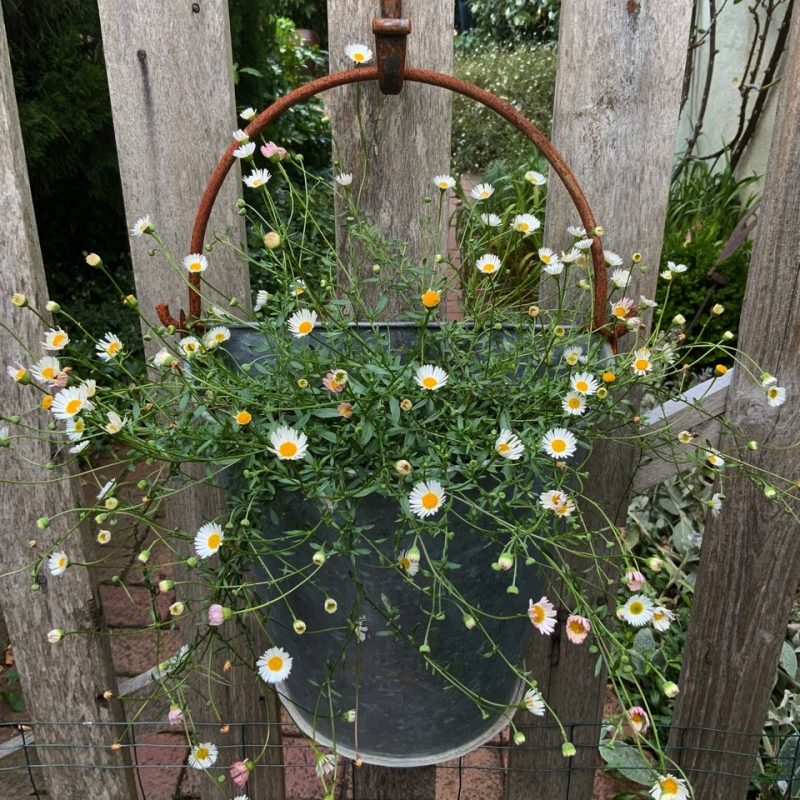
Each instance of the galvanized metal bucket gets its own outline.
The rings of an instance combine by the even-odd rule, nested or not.
[[[291,593],[291,610],[282,602],[272,604],[267,629],[274,642],[289,649],[294,660],[290,679],[277,686],[281,700],[300,729],[322,745],[334,746],[339,754],[382,766],[407,767],[433,764],[466,754],[503,730],[522,696],[523,683],[495,652],[490,640],[511,664],[521,664],[531,626],[525,614],[528,596],[538,598],[544,592],[544,577],[536,566],[517,566],[517,580],[524,596],[507,594],[508,576],[490,569],[498,554],[497,544],[459,520],[466,510],[455,507],[449,518],[448,558],[461,566],[450,573],[455,589],[486,615],[480,618],[485,631],[466,628],[460,608],[445,603],[438,618],[429,625],[428,597],[419,587],[427,581],[408,581],[397,569],[397,543],[406,531],[396,499],[373,494],[360,501],[353,526],[369,539],[356,563],[341,557],[330,557],[316,577]],[[288,531],[316,531],[314,540],[330,553],[337,534],[320,522],[326,501],[286,492],[274,498],[260,521],[262,535],[269,540]],[[287,570],[308,568],[310,552],[306,546],[252,567],[265,602],[276,598],[270,577]],[[263,335],[251,328],[234,328],[226,348],[238,365],[270,362]],[[415,325],[384,323],[379,334],[389,347],[402,349],[414,343],[418,329]],[[425,541],[430,559],[441,557],[442,537]],[[336,615],[329,615],[322,606],[327,596],[338,602]],[[307,624],[307,632],[299,637],[292,628],[295,616]],[[430,654],[418,652],[426,631]],[[437,665],[448,671],[460,689],[441,675]],[[363,634],[345,623],[360,619]],[[350,710],[355,710],[355,722],[345,721]],[[301,346],[319,347],[309,338]],[[483,700],[482,710],[472,697]]]

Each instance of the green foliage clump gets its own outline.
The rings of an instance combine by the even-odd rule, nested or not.
[[[471,37],[484,41],[518,42],[525,41],[553,41],[557,38],[560,7],[560,0],[474,0],[470,4],[474,28],[470,32]]]
[[[704,161],[694,161],[687,165],[671,189],[662,252],[662,266],[669,261],[685,264],[688,269],[672,282],[665,314],[668,318],[677,313],[683,314],[690,323],[686,334],[690,336],[706,323],[703,335],[707,340],[718,340],[727,329],[736,333],[745,287],[752,246],[751,240],[745,240],[731,256],[720,262],[720,255],[737,225],[757,199],[750,187],[757,176],[738,179],[728,165],[716,172]],[[722,287],[709,277],[712,270],[722,274],[729,281]],[[709,317],[709,310],[716,302],[724,306],[725,314]],[[662,282],[656,299],[661,300],[666,290],[666,284]]]
[[[456,76],[484,88],[510,103],[547,134],[550,129],[555,86],[556,56],[554,47],[522,44],[512,47],[488,43],[468,51],[457,45],[454,69]],[[539,158],[537,149],[513,127],[494,112],[470,99],[456,95],[453,104],[453,130],[452,137],[453,169],[458,172],[481,170],[497,159],[518,164],[533,164]]]

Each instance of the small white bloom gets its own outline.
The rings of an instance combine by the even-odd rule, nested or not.
[[[96,541],[101,545],[105,545],[111,541],[111,534],[110,530],[105,529],[101,529],[98,533],[96,537]]]
[[[581,251],[586,251],[590,249],[592,244],[592,238],[585,238],[579,240],[574,243],[573,247]]]
[[[53,351],[63,349],[70,341],[68,334],[60,328],[48,330],[45,334],[45,338],[41,345],[45,348],[44,349]]]
[[[123,351],[124,346],[119,337],[111,332],[107,332],[103,338],[99,340],[95,346],[99,358],[107,363],[111,361]]]
[[[307,438],[305,434],[287,426],[279,426],[270,436],[270,441],[273,446],[269,449],[281,460],[299,460],[305,457],[307,450]]]
[[[208,267],[208,262],[206,256],[202,254],[190,254],[183,259],[183,267],[190,273],[203,273]]]
[[[577,448],[577,439],[570,431],[562,427],[557,427],[549,430],[542,438],[542,448],[550,457],[557,460],[571,457],[575,452]]]
[[[520,459],[525,449],[524,445],[517,435],[508,429],[502,429],[495,443],[495,451],[502,457],[509,460],[515,461]]]
[[[417,369],[415,376],[415,380],[418,385],[425,390],[434,391],[439,389],[445,385],[448,380],[448,373],[440,367],[430,364],[426,364]]]
[[[321,779],[335,770],[337,762],[337,758],[335,754],[331,753],[326,754],[318,753],[315,756],[315,772],[318,778]]]
[[[544,716],[546,709],[542,695],[536,689],[528,689],[523,698],[523,705],[528,711],[530,713],[537,716]]]
[[[775,385],[771,385],[766,389],[767,400],[770,407],[777,407],[782,406],[786,399],[786,388]]]
[[[583,395],[575,391],[570,391],[562,400],[562,408],[567,415],[580,416],[584,414],[586,410],[586,401]]]
[[[97,499],[100,500],[104,499],[108,494],[115,486],[115,480],[112,479],[104,484],[97,495]]]
[[[140,218],[136,221],[130,231],[131,235],[135,237],[140,237],[147,233],[150,233],[155,229],[149,215]]]
[[[569,251],[561,253],[560,259],[563,263],[568,264],[574,263],[582,260],[585,258],[583,253],[577,248],[573,246]]]
[[[712,449],[707,453],[706,458],[707,463],[711,466],[717,469],[721,469],[725,466],[725,462],[723,458],[717,451]]]
[[[255,304],[254,305],[254,311],[259,312],[263,310],[266,306],[269,300],[270,296],[268,291],[262,289],[257,291]]]
[[[211,349],[229,340],[231,336],[230,330],[224,326],[215,326],[206,333],[203,341],[204,345],[207,349]]]
[[[353,181],[353,173],[341,173],[336,175],[334,179],[336,183],[342,186],[350,186]]]
[[[651,600],[644,595],[637,594],[631,596],[620,610],[620,615],[623,620],[635,627],[641,627],[651,622],[653,618],[654,606]]]
[[[157,367],[163,368],[170,365],[176,360],[175,356],[166,349],[162,349],[153,356],[152,363]]]
[[[587,360],[583,353],[583,348],[580,346],[573,346],[566,347],[563,353],[563,359],[569,366],[575,366],[579,361],[583,363]]]
[[[412,512],[417,516],[423,518],[436,514],[439,510],[446,499],[446,494],[440,482],[434,480],[416,483],[413,488],[408,497],[408,501]]]
[[[202,346],[200,341],[195,336],[187,336],[179,340],[179,345],[185,355],[190,356],[200,351]]]
[[[373,52],[367,45],[356,43],[346,45],[345,50],[345,55],[355,63],[360,65],[361,64],[367,63],[373,58]]]
[[[191,749],[188,759],[188,765],[195,769],[202,770],[209,768],[216,762],[218,755],[218,749],[213,743],[200,743]]]
[[[243,120],[248,121],[252,120],[256,115],[256,110],[252,107],[248,107],[241,111],[239,115]]]
[[[524,179],[530,183],[535,186],[541,186],[546,183],[546,179],[544,175],[538,172],[533,170],[528,170],[524,175]]]
[[[50,356],[45,356],[31,366],[30,371],[35,379],[42,382],[50,382],[55,380],[61,370],[60,362],[57,358]]]
[[[243,177],[243,182],[250,188],[259,188],[267,184],[272,177],[270,172],[266,169],[254,169],[250,175]]]
[[[233,155],[235,158],[242,159],[251,157],[254,152],[256,147],[256,143],[252,141],[245,142],[239,147],[233,150]]]
[[[614,269],[611,274],[610,279],[612,284],[617,288],[624,289],[629,283],[631,274],[629,270],[621,269]],[[606,256],[609,254],[606,251]]]
[[[108,421],[103,428],[110,434],[116,434],[126,425],[128,421],[126,417],[120,417],[120,415],[113,411],[107,413],[107,419]]]
[[[653,308],[657,307],[656,301],[647,298],[643,295],[640,295],[640,305],[649,308]]]
[[[604,258],[607,265],[611,267],[619,267],[623,265],[623,260],[621,256],[614,252],[609,250],[604,250]]]
[[[518,214],[513,219],[511,223],[512,228],[516,231],[528,235],[538,229],[541,225],[540,221],[532,214]]]
[[[555,631],[557,613],[554,606],[545,595],[536,603],[529,599],[528,617],[535,628],[543,635],[550,635]]]
[[[89,440],[85,440],[69,448],[69,452],[72,454],[77,454],[81,452],[88,447],[90,443]]]
[[[94,405],[90,402],[85,388],[79,387],[72,387],[63,389],[56,394],[50,410],[57,419],[68,420],[78,415],[83,411],[93,410]]]
[[[722,509],[722,505],[723,495],[719,493],[714,493],[709,503],[713,517],[718,517]]]
[[[646,348],[642,348],[634,351],[634,359],[632,365],[632,369],[635,375],[640,376],[646,376],[653,368],[650,351]]]
[[[586,237],[586,229],[581,226],[567,226],[567,233],[571,236],[576,239],[582,239]]]
[[[475,200],[484,200],[489,198],[495,191],[494,187],[488,183],[479,183],[472,188],[471,195]]]
[[[249,136],[243,129],[238,129],[232,133],[233,137],[237,142],[241,143],[245,143],[249,141]]]
[[[455,187],[456,183],[455,179],[451,176],[446,174],[442,174],[434,176],[433,180],[436,186],[443,191]]]
[[[69,559],[65,552],[61,551],[57,551],[52,553],[48,560],[48,569],[53,576],[59,576],[64,572],[69,564]]]
[[[583,395],[591,395],[595,394],[599,386],[597,379],[590,372],[582,372],[572,376],[570,380],[570,384],[573,391]]]
[[[669,775],[660,775],[655,783],[651,788],[649,793],[654,800],[690,800],[690,794],[684,779],[679,778]]]
[[[491,213],[485,213],[480,215],[480,218],[484,225],[491,227],[497,227],[501,225],[501,218],[497,214]]]
[[[501,262],[499,257],[490,253],[486,253],[477,260],[476,265],[477,269],[484,274],[492,274],[497,272],[500,268]]]
[[[411,577],[415,576],[419,570],[419,555],[412,550],[404,550],[399,557],[398,561],[403,570]]]
[[[283,649],[279,647],[272,647],[265,651],[257,661],[257,666],[260,677],[267,683],[273,684],[281,682],[287,679],[291,671],[293,660],[291,656]]]
[[[669,629],[671,623],[675,618],[675,614],[670,610],[661,606],[656,606],[653,610],[653,615],[651,624],[654,629],[659,632],[663,632]]]
[[[668,261],[667,268],[670,273],[674,274],[678,274],[683,273],[687,271],[687,266],[683,264],[675,264],[674,262]]]
[[[75,417],[66,421],[65,431],[69,440],[72,441],[79,441],[82,437],[85,431],[85,421],[79,418]]]
[[[289,330],[297,339],[308,335],[313,331],[318,319],[316,312],[304,309],[292,314],[287,321],[287,326]]]
[[[194,539],[194,545],[195,551],[200,558],[207,558],[217,553],[224,539],[224,532],[222,528],[218,523],[212,522],[208,522],[201,526],[197,532]]]

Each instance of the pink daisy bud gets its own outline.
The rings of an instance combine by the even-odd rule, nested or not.
[[[590,623],[588,619],[578,615],[571,615],[567,618],[566,627],[566,631],[569,641],[575,644],[581,644],[587,637],[591,627]]]
[[[182,724],[184,717],[183,713],[180,707],[174,705],[170,707],[168,715],[168,719],[170,726],[178,726]]]
[[[649,727],[649,718],[647,713],[644,708],[637,706],[631,708],[626,712],[627,714],[630,726],[638,733],[645,733]]]
[[[285,159],[288,155],[286,149],[275,144],[275,143],[271,141],[259,148],[263,156],[273,161],[280,161]]]
[[[334,393],[339,393],[343,391],[346,383],[337,379],[343,374],[341,370],[331,370],[324,376],[322,381],[323,387]]]
[[[627,572],[625,576],[625,581],[629,590],[636,593],[642,589],[646,582],[645,576],[639,571],[632,570]]]
[[[250,762],[244,762],[240,761],[232,764],[229,772],[231,780],[235,783],[238,788],[244,787],[248,781],[250,768],[251,768]]]
[[[208,624],[211,626],[218,626],[222,625],[224,621],[231,618],[231,610],[218,604],[212,604],[208,610]]]

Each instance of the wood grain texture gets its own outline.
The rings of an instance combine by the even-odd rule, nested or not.
[[[149,213],[167,244],[179,260],[187,253],[195,213],[209,176],[239,123],[235,111],[227,2],[173,0],[167,3],[137,0],[127,3],[123,14],[115,0],[100,0],[99,6],[126,211],[130,221]],[[227,655],[220,649],[204,668],[217,674],[213,682],[199,674],[194,685],[197,701],[190,712],[208,742],[239,747],[221,749],[217,766],[225,766],[245,756],[255,758],[265,738],[265,726],[278,720],[277,700],[252,673],[222,672]],[[187,306],[186,283],[158,258],[147,257],[148,243],[137,240],[131,247],[139,305],[152,321],[155,303],[168,302],[174,314]],[[166,519],[168,527],[191,532],[224,512],[224,497],[215,487],[201,486],[182,491],[169,502]],[[208,280],[222,292],[249,305],[250,291],[246,265],[222,245],[209,254]],[[239,243],[245,241],[244,226],[235,206],[242,182],[237,164],[219,194],[209,227],[209,236],[217,233]],[[284,796],[283,776],[279,769],[259,769],[252,773],[247,792],[251,800],[281,800]],[[185,640],[191,640],[204,619],[207,598],[200,586],[190,580],[183,599],[189,609],[182,626]],[[260,765],[282,765],[280,747],[270,749]],[[200,782],[203,798],[219,798],[219,788],[208,780]],[[189,481],[199,478],[199,468],[189,464],[184,471]],[[224,724],[230,724],[230,733],[219,732]],[[280,744],[280,736],[273,736],[272,742]],[[183,555],[190,555],[190,543]],[[242,727],[237,722],[253,723]]]
[[[208,178],[238,125],[233,92],[231,53],[227,0],[199,1],[197,14],[188,0],[165,2],[131,0],[121,9],[117,0],[99,0],[104,51],[128,224],[148,214],[179,263],[187,253],[194,217]],[[159,257],[148,257],[148,241],[135,239],[131,248],[139,306],[150,321],[155,321],[154,305],[167,301],[174,313],[188,305],[185,275],[176,273]],[[251,302],[247,266],[225,246],[217,246],[209,256],[208,282],[247,305]],[[223,187],[210,220],[208,240],[215,233],[244,243],[244,225],[234,206],[241,195],[241,173],[237,164]],[[219,297],[204,286],[203,292],[214,303]]]
[[[408,255],[413,262],[445,250],[445,231],[436,246],[425,245],[421,223],[424,197],[439,194],[432,181],[434,175],[450,172],[451,95],[443,89],[407,83],[399,96],[383,96],[375,84],[337,88],[330,94],[330,101],[335,160],[342,172],[353,172],[352,194],[361,193],[360,208],[383,235],[408,245]],[[453,8],[449,0],[405,0],[402,14],[411,20],[412,30],[407,46],[407,65],[450,73],[452,68]],[[379,0],[328,0],[330,71],[352,68],[353,64],[344,54],[345,45],[355,42],[366,43],[374,50],[371,19],[381,13]],[[371,263],[348,238],[339,219],[337,226],[337,252],[359,277],[371,276]],[[418,304],[418,297],[404,298],[393,294],[383,314],[384,320],[397,319],[405,309]],[[386,264],[382,273],[384,284],[364,287],[364,296],[374,303],[385,286],[391,286],[391,264]],[[359,95],[367,146],[362,143],[355,110]],[[337,215],[341,214],[343,205],[337,191]],[[342,285],[346,287],[347,279],[341,274]]]
[[[794,520],[747,479],[735,479],[722,484],[726,500],[719,518],[709,518],[704,537],[678,697],[670,739],[671,752],[694,784],[696,797],[723,797],[737,800],[745,796],[787,621],[800,577],[800,556],[797,493],[793,502]],[[746,452],[748,463],[795,480],[800,474],[797,427],[800,404],[800,279],[796,254],[800,248],[800,47],[800,14],[795,11],[789,38],[759,221],[744,301],[739,336],[739,346],[787,388],[787,402],[779,409],[767,407],[762,389],[745,372],[735,374],[728,398],[727,415],[742,434],[740,439],[760,442],[759,452]],[[727,735],[697,730],[697,726],[731,732]],[[709,748],[717,753],[709,770]]]
[[[636,0],[564,0],[561,10],[553,130],[553,141],[582,184],[599,224],[605,228],[604,245],[627,259],[637,250],[650,272],[635,275],[626,295],[653,297],[657,277],[677,126],[679,101],[691,4],[681,0],[641,3]],[[579,751],[569,762],[560,755],[561,736],[550,725],[552,721],[521,714],[522,729],[534,747],[510,750],[506,800],[586,800],[591,794],[605,687],[605,676],[594,677],[596,658],[587,648],[571,645],[563,633],[563,622],[571,611],[569,594],[563,585],[553,584],[550,596],[562,597],[557,634],[548,638],[534,635],[527,663],[550,705],[566,724],[577,723],[568,733]],[[621,446],[605,445],[591,454],[587,467],[592,478],[583,490],[616,524],[624,524],[635,451]],[[544,240],[552,248],[566,245],[566,226],[578,220],[568,196],[551,172]],[[587,585],[585,595],[597,606],[607,599],[603,585]],[[602,530],[606,524],[598,513],[583,511],[588,530]],[[568,564],[580,576],[592,565],[577,558]],[[598,555],[608,556],[609,551],[597,542]],[[623,349],[634,344],[631,336],[622,339]],[[536,768],[535,780],[523,772]],[[570,296],[577,303],[577,291]]]
[[[135,797],[132,771],[108,769],[100,773],[95,768],[129,765],[126,751],[113,752],[109,747],[125,730],[112,724],[125,722],[119,702],[105,702],[101,696],[107,688],[116,693],[116,682],[107,638],[88,634],[103,631],[97,591],[85,569],[73,565],[60,577],[51,577],[43,567],[38,591],[32,591],[30,567],[34,559],[46,554],[77,522],[71,514],[58,517],[48,530],[37,530],[36,519],[82,505],[80,487],[63,463],[51,472],[42,465],[61,460],[48,440],[51,414],[37,408],[41,396],[32,386],[22,386],[5,378],[0,383],[0,407],[5,415],[24,413],[24,424],[30,426],[25,439],[12,439],[12,449],[0,449],[0,505],[3,509],[0,584],[3,607],[31,719],[72,722],[63,726],[34,725],[39,764],[71,764],[75,767],[36,770],[37,784],[53,798],[96,797],[105,800],[128,800]],[[48,295],[32,203],[3,20],[0,9],[0,324],[2,328],[2,362],[29,364],[44,354],[40,343],[47,326],[29,310],[14,307],[8,300],[13,292],[23,292],[37,309],[44,309]],[[91,557],[80,530],[63,545],[72,562],[84,562]],[[86,635],[67,636],[59,645],[50,644],[45,635],[53,628],[84,631]],[[39,543],[35,550],[27,543],[33,538]]]

